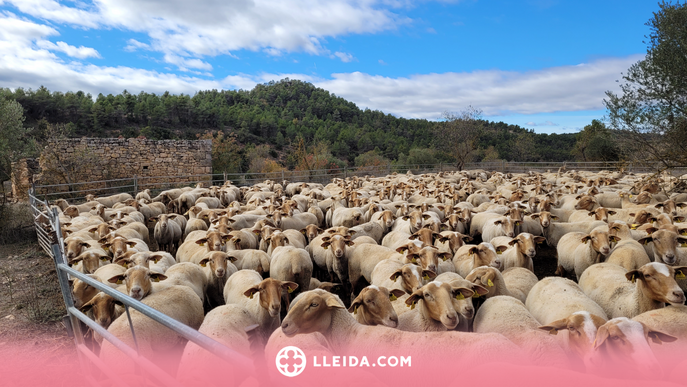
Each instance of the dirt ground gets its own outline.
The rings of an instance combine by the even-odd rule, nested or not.
[[[10,346],[16,350],[32,351],[32,348],[39,349],[42,354],[53,354],[58,357],[68,353],[74,354],[75,350],[72,339],[68,337],[62,318],[66,313],[53,262],[51,258],[43,252],[33,239],[27,242],[0,245],[0,348]]]

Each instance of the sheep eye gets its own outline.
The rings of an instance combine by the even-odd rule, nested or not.
[[[614,341],[616,341],[620,339],[618,336],[613,336],[610,338]]]
[[[310,306],[312,308],[314,308],[318,306],[320,304],[315,303],[311,303]]]

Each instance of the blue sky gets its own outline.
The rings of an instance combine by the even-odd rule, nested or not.
[[[193,0],[0,0],[0,87],[36,88],[43,85],[53,91],[83,90],[92,94],[148,91],[194,94],[198,89],[250,89],[256,84],[286,77],[307,80],[361,106],[408,118],[439,119],[443,111],[457,112],[469,105],[482,109],[486,118],[520,125],[538,132],[557,133],[574,132],[605,114],[602,103],[605,90],[617,90],[617,81],[629,66],[644,57],[648,29],[644,24],[659,7],[652,1],[464,0],[460,1],[360,0]]]

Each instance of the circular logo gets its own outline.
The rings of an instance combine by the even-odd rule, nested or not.
[[[302,373],[306,366],[306,358],[304,352],[296,346],[288,346],[281,349],[278,353],[275,361],[278,371],[283,375],[289,377],[294,377]]]

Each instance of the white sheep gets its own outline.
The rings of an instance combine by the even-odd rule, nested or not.
[[[510,238],[505,236],[497,237],[489,241],[493,246],[506,245],[511,246],[501,254],[502,270],[514,267],[525,267],[534,273],[533,260],[536,254],[536,246],[545,242],[545,238],[540,236],[535,236],[529,233],[522,232],[514,238]]]
[[[588,234],[577,232],[571,232],[563,236],[557,245],[558,267],[556,274],[563,275],[564,273],[574,271],[579,281],[581,275],[589,266],[603,261],[611,252],[610,242],[617,242],[621,239],[616,236],[609,236],[609,232],[599,229],[594,229]]]
[[[630,318],[650,310],[664,307],[666,303],[682,305],[685,301],[685,295],[676,282],[674,276],[687,273],[687,267],[673,267],[657,262],[652,262],[632,271],[627,271],[618,265],[607,263],[602,263],[591,266],[580,276],[579,285],[588,296],[602,307],[609,317],[626,317]]]
[[[273,251],[270,269],[270,277],[277,280],[294,282],[300,286],[294,295],[309,288],[310,280],[312,276],[313,268],[313,263],[308,253],[303,249],[297,248],[290,246],[279,246]],[[287,309],[289,304],[287,299]]]
[[[512,297],[504,296],[497,296],[488,299],[481,305],[474,318],[473,327],[475,333],[500,333],[524,350],[537,365],[567,368],[569,362],[566,354],[556,339],[539,329],[540,324],[537,320],[528,310],[522,302]]]

